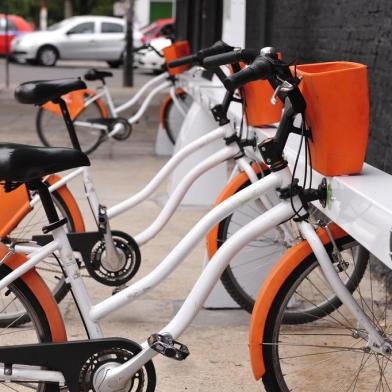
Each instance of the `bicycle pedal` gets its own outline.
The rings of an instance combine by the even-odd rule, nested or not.
[[[186,359],[190,353],[186,345],[182,344],[179,342],[174,340],[170,335],[166,334],[165,335],[159,334],[153,334],[147,340],[150,347],[155,351],[165,356],[176,360],[181,361]]]

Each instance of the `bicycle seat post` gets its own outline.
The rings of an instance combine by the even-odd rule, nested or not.
[[[81,151],[81,149],[79,141],[75,130],[74,125],[70,116],[67,106],[65,102],[62,98],[59,98],[53,101],[53,102],[59,105],[61,109],[64,120],[71,140],[72,144],[73,147],[78,150]]]

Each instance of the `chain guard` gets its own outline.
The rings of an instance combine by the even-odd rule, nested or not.
[[[101,240],[96,243],[92,249],[90,260],[85,262],[86,268],[92,278],[105,285],[110,286],[120,286],[130,281],[139,270],[141,262],[141,253],[138,245],[132,237],[125,233],[120,231],[112,231],[113,242],[116,249],[124,259],[124,265],[117,271],[112,271],[105,268],[102,262],[102,257],[105,257],[105,242]]]
[[[8,365],[11,372],[14,364],[22,365],[43,367],[52,370],[60,371],[64,376],[67,387],[70,392],[75,392],[84,391],[87,389],[80,389],[82,384],[84,388],[86,378],[80,378],[85,376],[84,370],[92,357],[96,356],[102,358],[102,353],[110,351],[128,353],[128,359],[133,357],[141,351],[141,346],[135,342],[127,339],[119,338],[104,338],[88,340],[72,341],[57,343],[46,343],[6,346],[0,347],[0,362]],[[143,372],[145,387],[144,392],[155,392],[156,378],[155,368],[152,361],[148,361],[136,374]],[[57,384],[48,384],[47,386],[53,386],[60,390]],[[137,392],[139,391],[131,388],[129,392]]]

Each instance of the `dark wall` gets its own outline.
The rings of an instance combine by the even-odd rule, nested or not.
[[[369,163],[392,174],[392,0],[278,0],[267,0],[261,1],[247,0],[247,16],[249,15],[246,32],[247,46],[275,46],[282,51],[286,60],[297,59],[301,62],[348,60],[367,64],[369,68],[369,83],[371,95],[371,135],[367,157]],[[264,1],[267,5],[262,9]],[[255,15],[259,15],[258,21]]]
[[[209,46],[221,38],[222,30],[223,4],[223,0],[177,0],[176,17],[177,39],[188,39],[193,51]]]
[[[246,45],[249,48],[257,48],[265,46],[266,41],[267,27],[266,19],[267,17],[267,6],[268,0],[246,0],[246,22],[247,22],[245,27]]]

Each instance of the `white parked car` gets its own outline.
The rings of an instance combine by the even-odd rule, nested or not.
[[[149,70],[155,72],[162,71],[165,63],[165,59],[156,53],[157,50],[162,56],[162,49],[172,44],[171,40],[167,38],[161,37],[154,39],[149,44],[154,47],[156,51],[150,48],[140,50],[134,54],[134,64],[140,69]]]
[[[105,61],[112,67],[118,67],[122,61],[125,45],[125,32],[126,26],[124,20],[119,18],[98,16],[76,16],[62,21],[52,26],[46,31],[39,31],[26,34],[20,37],[15,38],[11,45],[12,57],[18,61],[25,62],[36,63],[47,66],[54,66],[59,59],[80,60],[101,60]],[[141,34],[137,31],[134,35],[134,46],[141,46]]]

